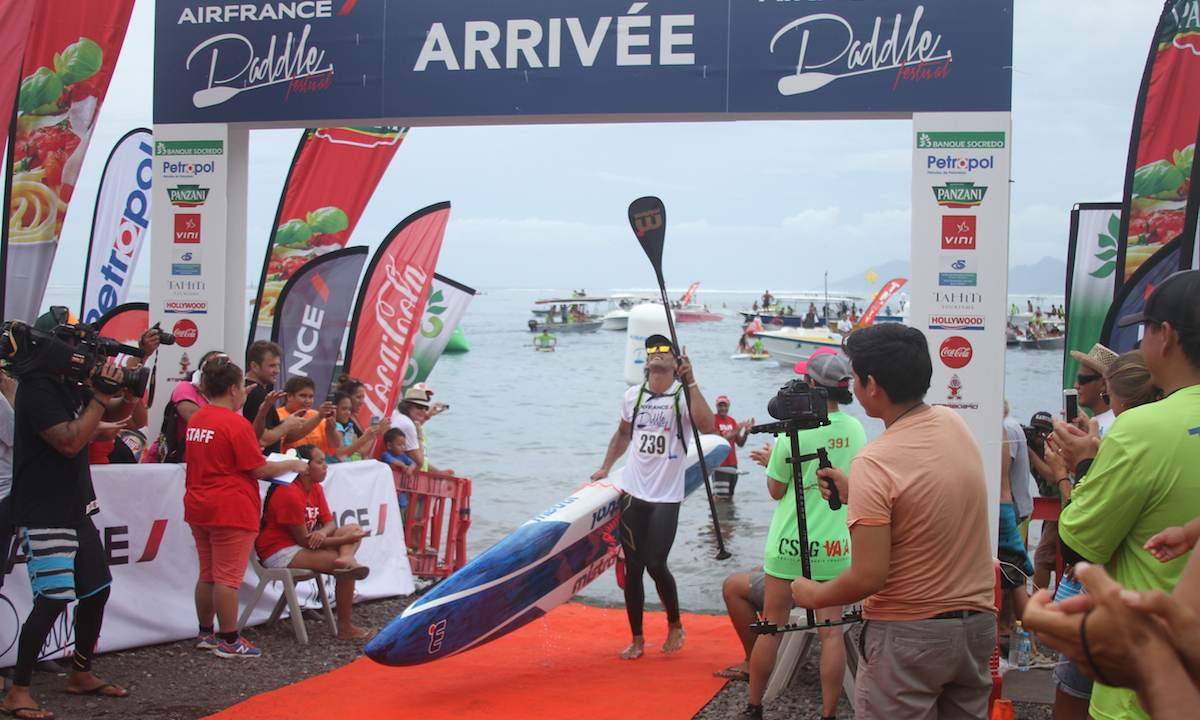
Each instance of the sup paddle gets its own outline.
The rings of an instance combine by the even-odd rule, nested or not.
[[[665,311],[672,343],[678,352],[680,347],[677,337],[662,271],[662,254],[665,235],[665,209],[661,200],[655,197],[642,197],[630,204],[628,211],[628,218],[632,228],[655,271]],[[706,491],[717,542],[717,560],[724,560],[731,557],[731,553],[725,548],[715,504],[714,496],[700,442],[700,435],[692,417],[691,404],[689,400],[688,412]]]

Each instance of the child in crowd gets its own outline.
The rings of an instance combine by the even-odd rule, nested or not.
[[[381,454],[380,460],[383,462],[399,469],[403,475],[411,477],[416,469],[416,463],[405,454],[406,435],[398,428],[390,428],[384,434],[385,449]],[[398,500],[401,510],[406,510],[408,503],[407,494],[400,489],[399,482],[399,476],[396,476]]]
[[[308,467],[288,485],[274,485],[268,490],[259,534],[255,546],[264,566],[270,568],[286,567],[307,569],[332,574],[336,579],[335,597],[338,634],[339,639],[370,639],[375,632],[354,626],[351,619],[355,582],[368,576],[369,568],[356,562],[355,553],[364,538],[370,535],[352,522],[337,528],[320,485],[326,477],[326,454],[321,448],[308,444],[296,448],[300,458],[308,461]]]

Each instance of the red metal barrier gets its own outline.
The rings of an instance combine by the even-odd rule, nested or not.
[[[466,537],[470,522],[471,481],[467,478],[418,471],[411,476],[405,476],[397,469],[393,469],[397,490],[408,494],[408,507],[405,513],[405,526],[408,555],[414,575],[424,577],[446,577],[466,563]]]

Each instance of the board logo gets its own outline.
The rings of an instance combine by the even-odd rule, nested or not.
[[[1005,147],[1005,132],[917,132],[917,149],[939,149],[943,148],[960,149],[973,149],[980,148],[997,149]]]
[[[174,206],[188,208],[193,208],[204,205],[210,189],[201,187],[198,185],[181,185],[171,188],[167,188],[170,203]]]
[[[948,256],[944,255],[939,258],[939,286],[964,287],[972,287],[977,285],[977,270],[975,260],[971,257],[965,257],[957,254]]]
[[[943,250],[976,250],[976,216],[952,216],[942,216],[942,242],[941,246]]]
[[[931,187],[937,202],[940,206],[951,208],[964,208],[977,207],[982,203],[988,189],[986,186],[977,186],[972,182],[959,182],[947,181],[945,185]]]
[[[166,301],[164,305],[164,313],[169,314],[207,314],[207,302],[201,301]]]
[[[973,349],[970,343],[965,338],[957,336],[950,336],[942,342],[939,349],[939,356],[944,365],[953,369],[960,369],[969,363],[973,355]]]

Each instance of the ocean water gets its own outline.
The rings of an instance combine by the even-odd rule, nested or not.
[[[493,289],[476,296],[462,323],[471,352],[443,356],[428,380],[436,399],[452,406],[426,426],[430,458],[437,467],[450,468],[474,481],[467,555],[476,556],[534,516],[578,489],[601,464],[609,441],[620,421],[625,333],[608,331],[582,335],[560,334],[556,353],[535,353],[527,323],[537,298],[564,296],[561,289],[529,290]],[[669,565],[679,585],[682,609],[689,612],[722,613],[721,583],[727,575],[762,563],[763,548],[775,504],[767,494],[764,470],[749,460],[748,449],[762,446],[766,436],[754,435],[738,453],[742,474],[733,501],[717,505],[723,536],[733,558],[718,562],[709,509],[701,489],[684,505]],[[795,374],[772,360],[731,359],[741,331],[740,315],[718,322],[678,324],[678,337],[692,360],[701,391],[711,406],[719,394],[730,396],[732,417],[770,423],[766,402]],[[1012,350],[1006,352],[1006,387],[1014,416],[1025,423],[1038,410],[1056,411],[1061,404],[1062,353]],[[610,571],[589,585],[578,597],[591,605],[623,606],[623,598]],[[713,307],[747,308],[762,292],[700,292],[699,300]],[[78,288],[49,288],[45,304],[78,304]],[[856,404],[845,410],[862,421],[869,440],[884,430],[880,421],[866,417]],[[648,587],[649,608],[658,609],[655,593]],[[654,288],[621,291],[656,296]]]

